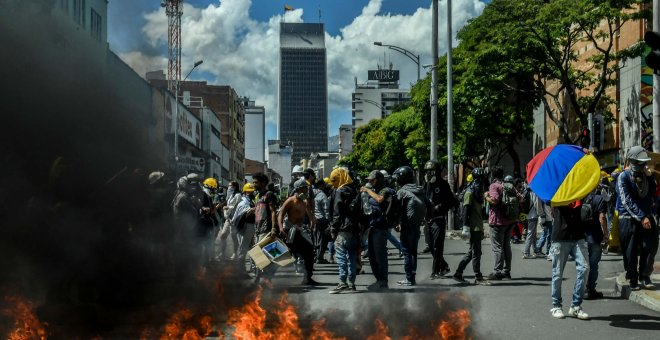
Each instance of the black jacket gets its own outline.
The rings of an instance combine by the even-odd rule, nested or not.
[[[447,216],[449,210],[457,206],[458,202],[451,190],[448,182],[442,179],[438,179],[435,183],[426,183],[424,187],[426,196],[433,206],[430,209],[428,217],[432,220],[438,218]]]
[[[351,210],[350,205],[357,195],[357,193],[354,187],[350,185],[347,185],[335,190],[331,198],[330,207],[330,227],[332,232],[335,233],[340,231],[349,232],[356,232],[360,229],[355,221],[354,214]]]

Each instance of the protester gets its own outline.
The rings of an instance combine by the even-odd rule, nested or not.
[[[656,182],[646,164],[650,159],[645,149],[640,146],[634,146],[627,152],[626,161],[630,167],[626,169],[618,176],[616,188],[617,194],[616,208],[619,215],[619,227],[620,239],[626,273],[626,277],[630,282],[630,289],[639,291],[640,285],[647,289],[653,289],[654,285],[650,277],[653,272],[654,258],[658,249],[658,226],[653,215],[653,206],[656,196]]]
[[[589,260],[589,272],[586,286],[587,290],[587,294],[586,299],[598,299],[603,297],[602,293],[597,291],[596,287],[599,271],[598,271],[602,253],[602,241],[609,236],[608,233],[606,217],[607,204],[598,189],[588,195],[584,200],[584,204],[590,206],[591,216],[584,216],[588,218],[585,222],[586,226],[586,232],[585,232],[588,250]]]
[[[215,241],[216,247],[216,260],[222,260],[225,258],[227,251],[227,239],[230,235],[233,248],[229,253],[230,258],[234,259],[236,256],[237,244],[238,242],[236,232],[232,227],[231,218],[234,214],[236,207],[241,202],[241,194],[238,183],[232,180],[227,187],[226,203],[223,209],[224,224],[222,228],[218,234]]]
[[[305,216],[312,224],[310,229],[314,229],[314,217],[308,208],[307,199],[308,187],[304,179],[300,178],[294,183],[293,190],[293,195],[282,204],[277,217],[279,229],[281,234],[286,234],[286,242],[292,253],[296,254],[303,263],[305,276],[301,284],[304,285],[318,285],[318,282],[312,279],[313,274],[314,254],[314,250],[311,238],[309,239],[305,236],[303,226],[305,222]]]
[[[394,191],[386,186],[385,179],[382,173],[377,170],[373,170],[367,177],[369,186],[363,186],[359,191],[368,195],[366,202],[370,208],[370,212],[367,217],[368,229],[367,229],[369,261],[373,274],[377,281],[366,288],[372,290],[380,290],[388,288],[388,270],[387,237],[390,226],[388,222],[386,214],[389,209],[393,209],[396,207],[391,206]]]
[[[315,263],[321,264],[325,264],[329,263],[324,257],[329,241],[329,234],[328,230],[329,222],[329,201],[328,196],[326,193],[326,182],[322,180],[317,180],[314,188],[312,192],[314,201],[314,213],[316,221],[316,226],[314,230],[315,244]]]
[[[277,212],[277,198],[274,193],[268,190],[269,177],[262,173],[257,173],[252,176],[255,190],[258,194],[256,198],[255,213],[255,232],[257,241],[260,241],[268,236],[269,234],[276,235],[280,234],[277,225],[276,210]],[[275,266],[269,266],[273,268],[257,274],[256,281],[262,280],[265,284],[270,285],[270,279],[276,270]]]
[[[332,208],[330,218],[330,227],[336,253],[335,258],[339,271],[339,284],[329,293],[334,294],[349,290],[355,291],[356,267],[359,237],[358,234],[358,226],[354,219],[350,210],[350,205],[357,195],[355,190],[352,185],[353,181],[348,172],[345,168],[336,168],[331,173],[329,178],[332,185],[335,190],[330,204]]]
[[[424,167],[425,171],[425,181],[424,190],[427,198],[431,203],[431,208],[429,212],[430,218],[428,225],[429,236],[428,241],[433,259],[431,279],[436,279],[444,276],[450,273],[450,268],[444,258],[444,249],[445,237],[447,226],[447,215],[450,210],[458,205],[456,200],[447,181],[441,178],[441,167],[437,161],[430,160],[426,162]]]
[[[575,258],[576,270],[576,280],[573,292],[571,306],[568,312],[569,316],[584,320],[589,318],[588,314],[581,308],[589,267],[587,256],[587,246],[585,240],[585,224],[581,215],[584,208],[582,201],[576,201],[567,206],[553,208],[554,223],[552,233],[552,245],[550,251],[552,259],[552,277],[551,294],[553,306],[550,311],[553,317],[560,319],[566,318],[562,308],[562,284],[564,269],[570,255]],[[584,214],[590,215],[590,211]]]
[[[537,229],[539,224],[540,216],[545,214],[543,204],[536,194],[530,190],[527,192],[529,204],[529,209],[527,213],[527,220],[526,229],[527,231],[524,246],[523,255],[523,259],[535,259],[537,256],[536,246],[537,242]]]
[[[422,188],[414,183],[414,175],[412,169],[407,166],[403,166],[394,171],[393,176],[399,188],[396,195],[401,207],[401,244],[404,262],[404,269],[406,278],[397,282],[398,285],[405,286],[416,286],[417,254],[418,245],[421,234],[421,227],[424,219],[427,213],[427,206],[431,204],[426,197]]]
[[[463,212],[462,210],[463,232],[464,236],[469,238],[469,250],[460,262],[453,277],[457,281],[461,283],[467,283],[463,276],[463,271],[471,261],[475,278],[474,283],[480,285],[488,285],[490,284],[483,276],[480,269],[480,262],[482,253],[481,248],[481,243],[484,237],[482,209],[483,202],[484,180],[487,172],[481,168],[474,168],[471,175],[473,179],[463,196]]]
[[[217,216],[217,209],[220,207],[213,202],[216,195],[218,184],[217,180],[214,178],[208,178],[203,181],[202,185],[201,206],[199,210],[197,230],[197,235],[200,239],[201,247],[201,261],[202,265],[208,264],[214,257],[213,255],[214,251],[213,242],[215,238],[212,232],[219,224]]]
[[[505,188],[505,183],[502,182],[503,174],[503,170],[500,166],[496,166],[491,169],[493,181],[485,195],[485,199],[491,204],[488,221],[490,229],[492,249],[495,256],[495,265],[494,270],[488,277],[489,280],[511,280],[511,261],[512,257],[510,241],[511,237],[511,232],[515,225],[518,212],[510,210],[519,204],[520,198],[514,188],[511,193],[513,186],[511,182],[511,189]],[[507,188],[510,183],[506,183]],[[517,201],[513,202],[514,197]]]
[[[250,248],[255,232],[255,213],[254,196],[255,188],[252,183],[246,183],[243,187],[241,200],[238,204],[231,219],[232,229],[236,230],[237,238],[237,263],[242,267],[245,263],[246,255]]]

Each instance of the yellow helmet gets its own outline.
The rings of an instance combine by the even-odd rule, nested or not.
[[[246,183],[243,187],[242,191],[245,193],[250,193],[255,191],[255,188],[253,184],[251,183]]]
[[[211,189],[216,190],[218,187],[218,183],[216,179],[214,178],[208,178],[203,181],[203,186],[207,187]]]
[[[468,183],[472,182],[473,180],[473,176],[472,174],[468,174],[467,179],[466,179]]]

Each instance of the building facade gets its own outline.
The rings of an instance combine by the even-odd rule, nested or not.
[[[338,136],[339,144],[339,149],[338,151],[339,155],[339,159],[340,159],[347,155],[351,153],[353,149],[353,133],[354,129],[353,125],[344,124],[339,127],[339,138]]]
[[[410,89],[399,89],[399,71],[395,70],[390,67],[390,69],[368,70],[368,82],[359,85],[356,77],[355,82],[355,90],[352,95],[352,125],[354,130],[361,126],[368,124],[371,120],[384,118],[392,113],[398,105],[405,104],[410,101]]]
[[[291,181],[292,159],[292,150],[291,146],[283,144],[278,140],[268,140],[268,168],[273,170],[281,175],[281,188],[287,188]]]
[[[245,158],[263,163],[265,162],[265,152],[266,148],[265,141],[265,108],[262,106],[256,106],[254,101],[249,100],[249,98],[244,98],[242,99],[245,110],[245,130],[246,134],[245,145]]]
[[[279,116],[278,137],[281,143],[292,146],[293,150],[292,161],[297,164],[299,160],[313,152],[320,152],[327,151],[328,136],[327,67],[324,24],[320,23],[280,23],[279,104]]]

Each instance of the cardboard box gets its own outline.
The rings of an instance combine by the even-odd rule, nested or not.
[[[260,241],[248,252],[248,256],[253,260],[258,268],[262,270],[273,264],[280,266],[285,266],[295,262],[288,248],[280,239],[273,235],[269,235]],[[268,247],[270,246],[269,250],[276,249],[280,252],[279,257],[271,256],[264,248]]]

